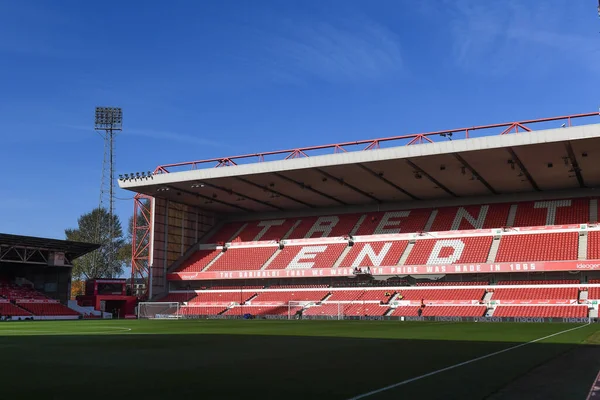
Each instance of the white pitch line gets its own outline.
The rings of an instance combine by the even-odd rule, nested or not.
[[[356,400],[361,399],[408,384],[409,383],[425,378],[469,364],[503,353],[523,347],[540,341],[572,331],[588,326],[591,322],[589,323],[559,332],[540,338],[505,349],[469,360],[422,375],[412,378],[375,390],[353,397],[347,400]]]

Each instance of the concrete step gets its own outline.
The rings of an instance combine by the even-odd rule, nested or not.
[[[404,265],[409,256],[411,251],[414,246],[416,241],[415,240],[411,240],[407,246],[399,261],[398,265]]]
[[[211,266],[221,257],[223,256],[224,252],[220,252],[210,263],[209,262],[205,268],[203,268],[201,272],[205,272]]]
[[[487,261],[487,263],[491,263],[495,262],[495,261],[499,247],[501,240],[501,236],[495,236],[493,239],[492,244],[489,251]]]
[[[578,260],[583,260],[587,259],[588,241],[588,236],[587,232],[580,232],[579,234],[578,251]]]
[[[352,248],[353,247],[347,246],[343,251],[340,256],[336,261],[333,266],[335,268],[339,267],[342,262]]]
[[[598,199],[591,199],[590,202],[590,223],[597,223],[598,221]]]
[[[427,222],[424,228],[425,233],[430,231],[433,224],[438,213],[438,211],[437,209],[433,209],[431,213]]]
[[[514,226],[515,216],[516,218],[517,206],[518,208],[517,204],[513,204],[510,208],[506,224],[507,227],[511,227]]]
[[[260,269],[260,270],[264,270],[268,268],[268,267],[278,255],[281,251],[281,250],[279,247],[274,253],[265,263]]]

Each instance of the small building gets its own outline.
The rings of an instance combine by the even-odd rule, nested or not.
[[[85,290],[85,295],[77,296],[77,304],[81,307],[93,307],[95,310],[112,314],[113,318],[130,318],[135,316],[135,308],[137,301],[137,297],[128,295],[127,284],[127,279],[93,279],[86,281]]]

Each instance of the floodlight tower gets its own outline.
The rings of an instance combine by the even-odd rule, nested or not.
[[[115,107],[96,107],[95,112],[95,130],[99,132],[104,141],[104,153],[100,193],[99,208],[108,210],[109,217],[109,228],[108,237],[111,248],[114,242],[114,225],[112,222],[114,214],[114,199],[115,179],[114,175],[115,167],[114,153],[115,137],[118,132],[122,130],[122,109]],[[111,266],[113,262],[112,256],[113,251],[108,251],[109,257],[108,261]],[[97,222],[97,234],[99,240],[100,230],[100,221]]]

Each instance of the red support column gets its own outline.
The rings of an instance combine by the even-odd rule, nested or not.
[[[152,236],[152,197],[141,194],[136,194],[134,198],[134,208],[132,234],[131,284],[132,294],[135,292],[135,282],[137,278],[141,278],[144,282],[146,286],[146,290],[141,297],[145,299],[148,295],[150,280],[150,268],[152,261],[150,252]]]

